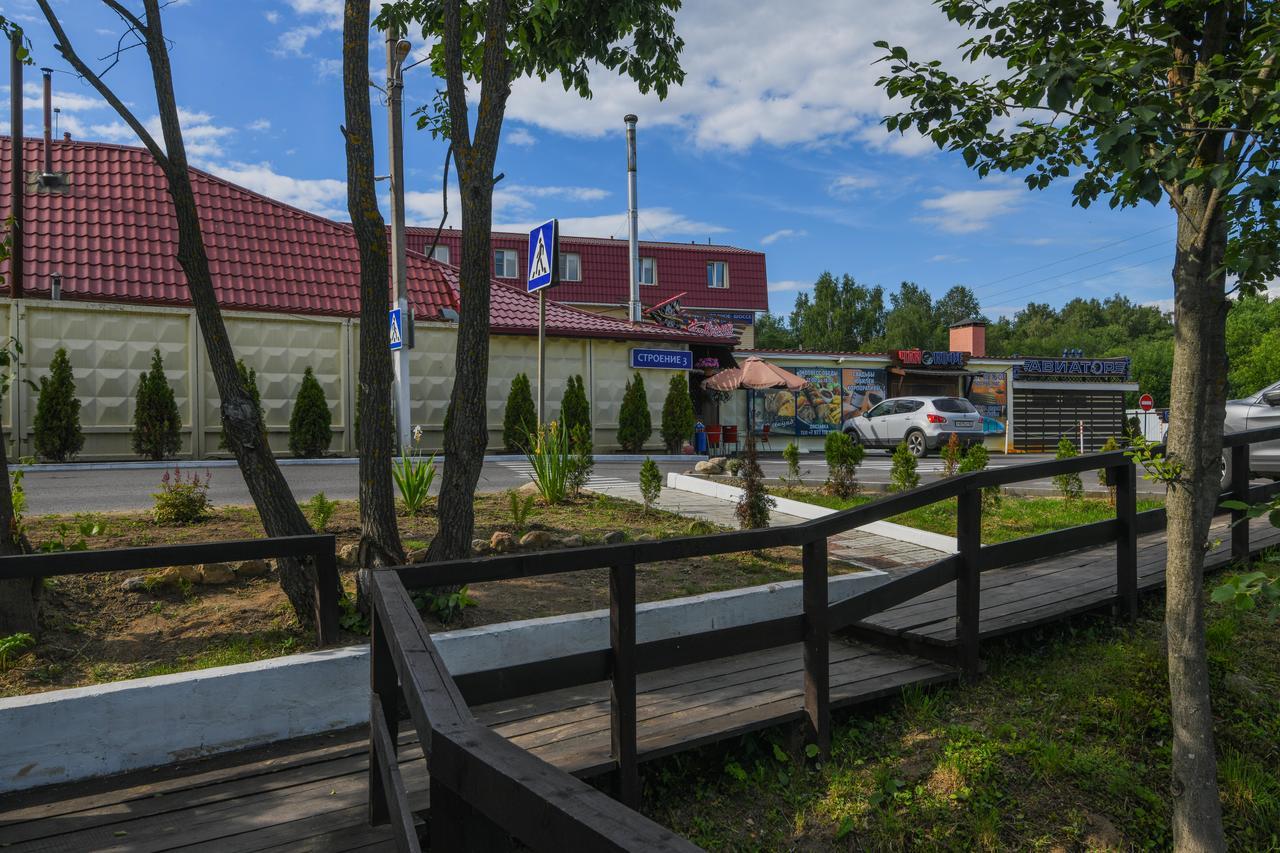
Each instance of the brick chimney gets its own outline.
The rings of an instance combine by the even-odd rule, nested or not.
[[[951,351],[967,352],[972,357],[984,357],[986,353],[985,339],[986,321],[979,319],[971,319],[950,325],[949,344]]]

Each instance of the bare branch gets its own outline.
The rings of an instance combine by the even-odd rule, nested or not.
[[[147,26],[131,12],[116,0],[102,0],[102,2],[118,15],[129,27],[137,31],[141,36],[145,37]]]

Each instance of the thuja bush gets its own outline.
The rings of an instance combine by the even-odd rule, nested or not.
[[[738,477],[741,485],[742,492],[736,507],[736,515],[742,529],[762,528],[769,526],[770,510],[777,503],[765,490],[764,477],[759,465],[754,437],[748,433]]]
[[[164,371],[162,357],[159,350],[154,349],[150,371],[140,377],[135,402],[134,425],[131,438],[134,452],[153,460],[162,460],[175,454],[181,449],[181,420],[173,389],[170,385]]]
[[[264,411],[262,406],[260,393],[256,380],[256,372],[253,368],[246,365],[242,358],[237,361],[237,370],[241,381],[255,409],[258,421],[261,427],[264,441],[266,437],[266,427]],[[230,449],[224,424],[220,433],[219,449]]]
[[[504,414],[503,429],[503,440],[504,448],[507,453],[523,453],[529,451],[531,439],[537,435],[537,414],[531,391],[531,386],[528,376],[519,372],[512,380]]]
[[[583,431],[589,438],[591,430],[591,422],[590,407],[585,391],[582,375],[576,375],[569,378],[561,405],[561,414],[560,421],[572,441],[577,441],[573,437]]]
[[[656,463],[651,458],[646,458],[640,469],[640,489],[645,510],[649,511],[660,497],[662,485],[662,477],[661,472]]]
[[[889,491],[905,491],[917,488],[920,484],[920,480],[917,470],[917,460],[911,453],[904,441],[897,446],[893,453],[892,459]]]
[[[943,463],[942,476],[947,477],[954,476],[964,453],[957,434],[952,432],[947,443],[941,448],[940,455]]]
[[[618,442],[625,451],[635,453],[641,451],[652,432],[652,425],[645,386],[641,375],[637,374],[627,383],[619,415],[619,424],[617,432]]]
[[[961,474],[986,470],[989,460],[989,453],[985,446],[979,442],[970,446],[960,458],[957,472]],[[983,503],[990,508],[999,505],[1001,498],[1000,486],[990,486],[983,489]]]
[[[827,434],[824,444],[824,453],[828,468],[828,486],[832,494],[843,499],[854,497],[858,491],[856,475],[857,467],[863,460],[865,451],[861,444],[842,432],[833,432]]]
[[[75,387],[72,369],[66,350],[59,347],[52,359],[49,376],[40,377],[34,423],[34,444],[37,455],[54,462],[66,462],[82,449],[84,441],[80,423],[81,403],[75,395]]]
[[[305,371],[290,418],[289,435],[289,448],[296,458],[314,458],[323,456],[328,449],[332,438],[330,410],[322,387],[314,375],[312,368],[308,366]]]
[[[689,380],[685,374],[677,373],[672,376],[662,412],[661,433],[665,447],[671,454],[680,452],[684,442],[692,437],[695,421],[693,405],[689,390]]]
[[[1083,493],[1083,486],[1081,478],[1078,473],[1054,474],[1053,481],[1064,499],[1071,500],[1082,498]],[[1066,437],[1062,437],[1057,445],[1056,459],[1062,460],[1078,456],[1077,449],[1071,440]]]

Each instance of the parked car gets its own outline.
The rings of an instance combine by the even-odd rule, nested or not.
[[[1227,434],[1249,430],[1280,426],[1280,381],[1250,397],[1226,402],[1224,430]],[[1280,440],[1252,444],[1250,448],[1250,468],[1253,475],[1280,479]],[[1224,489],[1229,485],[1232,477],[1231,454],[1228,449],[1224,454],[1223,465],[1224,469],[1223,482]]]
[[[899,397],[885,400],[862,414],[844,421],[843,431],[867,447],[879,447],[892,450],[904,441],[913,456],[920,458],[948,443],[953,433],[964,446],[982,441],[984,436],[983,417],[967,399],[952,397]]]

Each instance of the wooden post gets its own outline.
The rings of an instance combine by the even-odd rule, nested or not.
[[[807,740],[818,747],[823,758],[828,758],[830,749],[829,660],[828,593],[828,563],[827,540],[823,538],[803,544],[803,600],[804,622],[803,657],[804,667],[804,698]]]
[[[1232,499],[1249,504],[1250,462],[1250,448],[1247,443],[1231,448],[1231,463],[1232,475],[1230,487]],[[1249,524],[1244,510],[1231,510],[1232,529],[1231,543],[1233,560],[1243,565],[1248,565],[1251,550]]]
[[[611,720],[611,755],[616,764],[616,795],[618,800],[632,809],[639,806],[639,784],[637,760],[636,665],[635,655],[636,617],[635,564],[625,563],[610,567],[610,640],[612,656],[610,700]]]
[[[315,554],[314,561],[316,578],[315,599],[315,623],[318,645],[323,647],[337,643],[339,638],[339,612],[338,595],[340,584],[336,560],[336,537],[328,536],[329,542]]]
[[[980,562],[982,510],[980,489],[967,489],[957,497],[957,541],[961,564],[956,579],[957,663],[967,677],[977,676],[980,667],[979,654],[980,624]]]
[[[380,704],[387,727],[391,745],[394,750],[398,743],[398,721],[399,717],[398,682],[394,663],[384,631],[384,627],[374,607],[370,614],[370,671],[371,701]],[[387,800],[390,793],[384,789],[372,732],[370,738],[368,777],[369,803],[369,821],[372,826],[388,822],[390,816]],[[376,724],[371,713],[370,725]]]
[[[1116,579],[1116,613],[1121,619],[1132,620],[1137,617],[1138,603],[1137,558],[1137,529],[1136,525],[1137,503],[1136,468],[1131,460],[1112,468],[1107,475],[1116,490],[1116,517],[1120,527],[1117,536],[1116,561],[1117,572]]]

